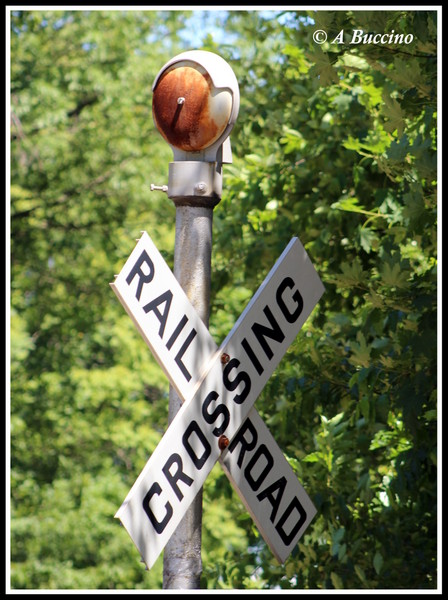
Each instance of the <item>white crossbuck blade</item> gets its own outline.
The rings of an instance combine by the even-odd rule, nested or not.
[[[147,233],[143,232],[133,252],[111,286],[184,403],[153,453],[115,516],[121,520],[141,554],[147,566],[151,568],[218,460],[276,558],[283,564],[317,511],[253,405],[266,383],[323,293],[324,287],[300,241],[296,238],[292,239],[218,350],[209,332]],[[231,442],[223,452],[218,441],[224,434]]]

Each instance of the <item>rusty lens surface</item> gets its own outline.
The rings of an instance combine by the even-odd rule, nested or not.
[[[218,111],[222,114],[214,114],[214,100],[216,96],[210,76],[204,69],[182,65],[172,67],[162,74],[154,91],[152,107],[154,120],[158,129],[168,143],[184,151],[199,151],[205,149],[218,139],[223,132],[230,116],[230,111]]]

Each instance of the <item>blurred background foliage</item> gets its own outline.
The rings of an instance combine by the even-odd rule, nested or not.
[[[141,230],[147,230],[169,264],[173,265],[175,208],[163,194],[149,192],[149,183],[166,183],[171,151],[154,128],[151,113],[151,87],[158,70],[175,54],[194,47],[218,53],[230,63],[240,84],[241,109],[231,137],[234,163],[224,167],[224,197],[214,212],[214,242],[210,331],[219,345],[292,236],[301,238],[327,290],[257,401],[257,407],[319,511],[285,566],[278,565],[218,465],[204,486],[202,587],[212,589],[426,589],[437,588],[437,238],[437,10],[314,11],[78,10],[12,10],[10,14],[10,493],[10,584],[12,589],[161,589],[162,558],[147,572],[129,536],[113,517],[167,427],[168,382],[108,285],[127,259]],[[350,44],[351,31],[413,35],[412,44]],[[328,41],[318,46],[311,37],[316,28],[327,31]]]

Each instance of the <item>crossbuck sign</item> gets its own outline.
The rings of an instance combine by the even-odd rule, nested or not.
[[[317,512],[315,507],[253,405],[268,380],[323,293],[324,287],[298,237],[292,239],[239,318],[231,331],[218,349],[210,334],[147,233],[143,233],[134,250],[111,286],[183,401],[182,406],[115,515],[126,528],[148,568],[152,567],[212,469],[218,460],[276,558],[283,564]],[[224,448],[220,442],[224,435],[230,444]]]

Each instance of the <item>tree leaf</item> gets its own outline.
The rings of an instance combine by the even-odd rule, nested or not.
[[[339,82],[339,78],[336,70],[331,63],[328,53],[323,52],[319,47],[313,52],[306,52],[306,57],[315,64],[310,74],[315,72],[318,78],[320,85],[324,87]]]
[[[385,130],[392,134],[396,129],[398,138],[402,136],[405,125],[404,121],[403,112],[399,103],[396,99],[391,97],[385,90],[382,96],[384,103],[382,111],[387,120],[386,124],[384,126]]]
[[[332,583],[335,589],[344,589],[344,585],[342,580],[338,574],[333,571],[332,571],[330,575]]]
[[[378,576],[379,575],[380,575],[384,561],[383,557],[379,551],[376,551],[373,560],[373,565]]]

